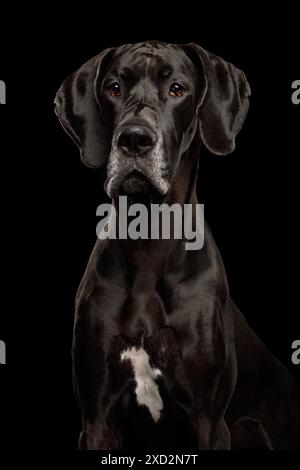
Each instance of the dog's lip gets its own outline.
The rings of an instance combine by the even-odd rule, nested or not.
[[[153,186],[146,176],[140,172],[136,171],[138,170],[134,170],[125,177],[121,184],[122,193],[123,192],[126,194],[144,194],[150,191]]]
[[[144,169],[137,166],[135,162],[130,169],[125,166],[123,169],[124,175],[120,175],[120,171],[113,175],[108,175],[105,181],[104,186],[105,191],[112,200],[122,195],[126,196],[130,192],[131,195],[137,194],[144,195],[152,193],[155,195],[155,200],[161,201],[165,198],[170,188],[169,184],[166,180],[163,188],[162,182],[156,181],[154,175],[150,174],[151,168],[146,168]],[[137,192],[135,182],[138,182],[138,186],[140,186],[141,192]],[[132,188],[128,188],[131,184]],[[137,178],[134,181],[133,177]]]

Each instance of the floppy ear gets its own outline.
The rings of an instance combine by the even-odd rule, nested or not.
[[[111,56],[114,49],[107,49],[87,62],[77,71],[67,78],[62,84],[55,97],[55,112],[59,119],[61,124],[64,129],[78,146],[80,149],[81,160],[88,166],[94,168],[101,167],[105,162],[108,156],[110,149],[99,105],[96,96],[96,87],[98,82],[102,77],[103,70],[108,61]]]
[[[199,122],[201,137],[206,147],[213,153],[217,155],[225,155],[234,151],[235,147],[235,139],[242,126],[248,110],[249,104],[249,97],[251,93],[250,87],[243,72],[230,63],[225,61],[219,57],[208,52],[196,44],[192,43],[187,45],[189,57],[196,55],[201,62],[204,75],[204,93],[199,104]]]

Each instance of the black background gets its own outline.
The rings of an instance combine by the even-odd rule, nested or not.
[[[248,321],[270,349],[290,370],[300,385],[300,367],[291,364],[291,342],[300,337],[299,318],[299,232],[298,225],[299,203],[299,129],[300,107],[291,103],[291,83],[300,77],[297,13],[293,10],[262,12],[240,7],[240,11],[222,13],[216,6],[212,13],[184,4],[170,4],[164,16],[154,4],[121,9],[117,4],[98,8],[82,5],[75,22],[70,11],[63,19],[60,10],[18,10],[7,18],[7,25],[1,32],[0,78],[7,84],[7,105],[0,107],[1,192],[3,293],[0,322],[0,338],[7,343],[7,366],[0,366],[1,449],[25,448],[29,451],[44,450],[47,454],[62,451],[68,456],[76,447],[79,428],[79,416],[72,389],[70,348],[72,336],[74,296],[95,240],[96,207],[105,198],[101,186],[101,173],[84,167],[80,160],[78,150],[61,128],[53,111],[54,96],[64,78],[104,48],[150,39],[181,43],[194,42],[238,66],[245,72],[252,89],[250,111],[237,141],[236,151],[228,157],[217,157],[204,150],[201,158],[198,185],[199,201],[205,204],[205,212],[226,266],[232,296],[244,313]]]

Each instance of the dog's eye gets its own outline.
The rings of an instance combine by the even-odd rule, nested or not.
[[[183,96],[185,94],[186,90],[183,86],[176,82],[172,84],[169,90],[169,94],[172,96],[179,97]]]
[[[110,93],[113,97],[121,95],[120,94],[120,85],[116,82],[114,82],[111,86],[110,84],[109,91]]]

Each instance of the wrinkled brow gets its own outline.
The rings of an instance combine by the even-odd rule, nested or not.
[[[123,79],[128,79],[135,78],[139,75],[140,75],[141,70],[146,70],[143,68],[141,68],[125,66],[118,71],[116,69],[116,74]],[[169,65],[163,65],[155,64],[155,65],[152,69],[152,73],[154,72],[160,77],[164,79],[168,79],[173,73],[174,72],[173,68]]]
[[[171,76],[173,72],[173,68],[170,66],[163,66],[160,71],[159,74],[162,78],[166,79],[170,77]]]
[[[135,76],[137,71],[136,68],[132,68],[127,66],[125,66],[121,68],[121,69],[118,73],[119,76],[124,79],[128,79],[133,77]]]

